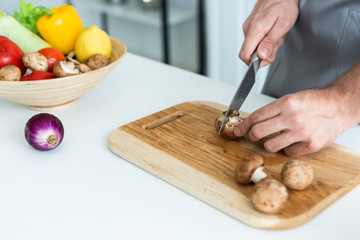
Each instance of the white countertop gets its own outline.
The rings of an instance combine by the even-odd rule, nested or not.
[[[288,230],[274,231],[260,230],[246,225],[113,154],[107,147],[107,139],[110,133],[118,127],[163,109],[185,101],[202,100],[212,101],[228,105],[236,88],[220,82],[128,53],[115,69],[97,86],[81,98],[75,105],[51,113],[57,116],[64,124],[65,136],[60,146],[52,151],[44,152],[35,150],[29,146],[25,140],[23,131],[27,120],[38,112],[32,111],[21,105],[0,99],[0,239],[15,240],[98,239],[224,239],[301,239],[360,239],[360,190],[359,185],[304,225]],[[360,152],[360,127],[356,126],[338,138],[337,142],[352,148]],[[271,98],[252,92],[244,105],[243,111],[250,112],[271,101]]]

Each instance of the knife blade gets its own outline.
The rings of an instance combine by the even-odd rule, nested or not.
[[[224,119],[219,130],[218,134],[221,134],[221,132],[225,124],[228,120],[228,116],[230,111],[236,110],[240,110],[241,107],[253,86],[255,82],[255,77],[260,65],[261,61],[261,59],[257,56],[256,52],[252,55],[251,60],[251,62],[245,74],[243,79],[236,92],[232,99],[224,117]]]

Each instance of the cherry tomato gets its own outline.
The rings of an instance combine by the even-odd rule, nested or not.
[[[31,73],[31,74],[23,76],[20,80],[20,81],[24,81],[41,80],[50,79],[54,78],[54,74],[50,72],[40,71],[35,71]]]
[[[65,61],[65,57],[62,52],[55,48],[49,47],[39,50],[38,52],[46,57],[48,61],[49,67],[48,71],[51,72],[53,72],[53,68],[56,62],[63,61]]]

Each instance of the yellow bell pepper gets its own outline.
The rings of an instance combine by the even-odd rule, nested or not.
[[[65,55],[74,50],[76,40],[79,35],[84,29],[82,21],[75,8],[70,5],[65,4],[55,8],[51,8],[52,15],[46,15],[39,18],[36,23],[36,27],[38,32],[52,47],[56,48],[61,51]]]

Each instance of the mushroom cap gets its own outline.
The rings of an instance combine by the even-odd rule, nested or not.
[[[86,63],[89,67],[91,70],[95,70],[103,67],[109,64],[109,60],[105,55],[99,54],[95,54],[93,55],[92,55],[87,59]]]
[[[29,52],[31,53],[26,53],[22,58],[22,60],[24,64],[24,66],[30,68],[35,71],[48,71],[48,62],[47,58],[43,55],[37,52]]]
[[[225,124],[221,133],[220,134],[222,137],[230,139],[238,139],[239,137],[234,134],[234,129],[241,121],[242,123],[243,118],[241,118],[239,112],[236,110],[232,110],[234,111],[229,112],[228,118],[228,122],[226,123]],[[215,124],[215,128],[217,132],[219,132],[222,122],[224,119],[226,112],[223,112],[223,114],[217,118],[216,117]]]
[[[251,196],[251,202],[254,208],[259,211],[263,213],[270,214],[274,214],[279,212],[284,206],[288,198],[288,193],[286,188],[284,184],[275,179],[267,178],[261,181],[255,185],[252,191]]]
[[[0,80],[7,81],[19,81],[21,78],[21,72],[19,68],[17,66],[13,65],[7,65],[0,68]]]
[[[298,190],[303,190],[309,186],[312,182],[314,177],[314,173],[313,169],[309,163],[303,160],[293,159],[289,161],[283,166],[281,173],[281,179],[284,184],[291,189]]]
[[[244,184],[248,184],[255,170],[260,167],[264,164],[263,158],[261,155],[253,153],[245,156],[239,160],[236,166],[235,173],[235,177],[238,182]]]

